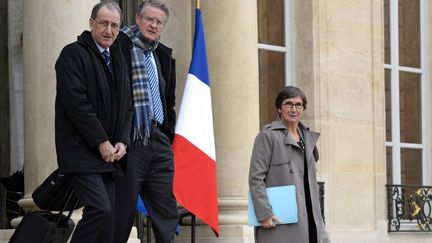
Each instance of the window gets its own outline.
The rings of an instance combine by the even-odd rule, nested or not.
[[[258,34],[259,76],[259,92],[260,114],[260,127],[274,120],[277,115],[274,103],[277,94],[281,88],[292,83],[292,73],[291,69],[292,65],[291,36],[291,0],[257,0],[258,12]]]
[[[385,67],[386,136],[387,184],[420,185],[429,184],[428,137],[427,120],[427,96],[425,44],[426,0],[384,0],[384,35],[385,53],[384,57]]]
[[[122,25],[125,26],[131,25],[135,24],[135,15],[139,5],[142,1],[136,0],[113,0],[118,3],[123,12],[123,20]]]

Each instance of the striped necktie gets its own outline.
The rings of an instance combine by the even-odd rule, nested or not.
[[[151,52],[147,51],[148,52],[144,52],[145,58],[145,67],[148,75],[153,105],[153,114],[154,112],[153,119],[156,121],[160,124],[163,124],[164,118],[164,117],[161,98],[159,88],[159,82],[156,69],[155,66],[152,61],[153,56],[152,58]]]
[[[106,63],[108,67],[110,72],[111,72],[111,60],[109,51],[106,48],[102,53],[104,57]]]

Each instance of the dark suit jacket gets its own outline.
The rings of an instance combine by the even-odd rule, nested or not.
[[[57,79],[55,109],[55,133],[56,149],[59,168],[62,173],[97,173],[115,171],[115,166],[102,160],[98,147],[99,143],[109,140],[113,145],[118,142],[122,142],[128,145],[130,141],[130,136],[132,113],[131,83],[127,74],[127,67],[117,41],[110,47],[111,62],[114,72],[110,73],[104,59],[91,36],[91,32],[85,31],[79,36],[77,41],[64,47],[55,65]]]
[[[173,141],[176,118],[175,108],[175,93],[176,81],[175,64],[175,60],[172,56],[172,49],[166,46],[161,43],[159,43],[154,53],[158,69],[158,73],[160,86],[160,92],[163,105],[164,115],[164,124],[162,124],[162,131],[170,138],[171,142]],[[130,51],[133,46],[133,44],[127,35],[121,32],[119,33],[118,39],[127,64],[129,70],[131,70],[131,55]],[[129,80],[132,80],[132,73],[130,72]]]

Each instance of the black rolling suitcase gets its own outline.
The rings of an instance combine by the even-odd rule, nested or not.
[[[46,197],[45,200],[51,200],[51,197],[57,197],[61,194],[67,193],[62,203],[62,207],[57,214],[47,210],[56,210],[57,210],[58,204],[54,203],[49,206],[49,204],[38,203],[40,200],[34,200],[39,208],[46,209],[46,210],[33,210],[26,213],[10,239],[8,243],[66,243],[70,236],[73,230],[75,225],[71,218],[74,209],[76,209],[80,206],[77,198],[71,188],[62,191],[58,190],[54,193],[43,194],[47,189],[52,190],[52,187],[59,187],[62,183],[53,183],[51,174],[33,194],[33,198]],[[67,216],[62,213],[66,210],[70,210]],[[57,182],[64,181],[63,179]]]
[[[70,216],[66,216],[63,214],[55,214],[49,211],[40,211],[36,210],[34,211],[30,211],[25,214],[22,220],[16,229],[9,242],[10,243],[66,243],[70,236],[74,228],[74,222],[70,218]]]

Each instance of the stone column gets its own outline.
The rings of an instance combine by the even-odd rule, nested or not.
[[[193,25],[194,19],[194,13],[192,10],[191,1],[164,0],[168,7],[170,12],[169,18],[161,38],[161,42],[173,49],[173,56],[176,60],[176,76],[177,80],[176,87],[176,107],[177,113],[180,106],[184,88],[184,86],[188,72],[192,54],[193,33],[194,29]]]
[[[216,147],[216,156],[218,184],[220,237],[216,239],[208,226],[197,226],[197,242],[253,242],[253,228],[247,225],[247,210],[248,174],[251,151],[254,139],[259,129],[259,99],[257,33],[257,10],[256,1],[244,0],[233,1],[227,0],[201,1],[201,8],[204,24],[204,28],[206,40],[213,109]],[[189,229],[185,229],[181,237],[176,239],[176,242],[188,242]]]
[[[73,1],[59,0],[48,0],[44,1],[34,0],[25,0],[23,4],[23,55],[24,77],[24,162],[25,184],[25,198],[20,201],[20,205],[25,208],[33,207],[31,193],[46,177],[51,172],[57,167],[54,140],[54,105],[56,80],[54,66],[61,50],[66,44],[73,42],[84,29],[88,29],[88,21],[92,7],[99,1],[95,0],[77,0]]]
[[[23,102],[23,62],[22,43],[23,25],[22,0],[8,0],[8,25],[9,31],[8,36],[9,40],[5,43],[8,43],[9,59],[8,57],[9,64],[8,66],[9,70],[9,90],[10,128],[10,172],[18,171],[23,169],[24,156],[23,119],[24,121]]]
[[[318,164],[318,179],[325,182],[325,203],[326,225],[333,242],[389,242],[386,230],[385,163],[385,94],[383,34],[383,8],[382,1],[369,1],[365,2],[338,0],[329,1],[325,0],[303,3],[304,9],[311,9],[313,16],[313,22],[308,24],[304,18],[303,22],[310,29],[312,23],[313,45],[307,53],[313,55],[313,81],[307,84],[307,92],[312,99],[307,112],[313,116],[314,125],[313,129],[321,133],[318,146],[320,157]],[[304,16],[298,16],[297,20],[301,20]],[[347,196],[354,192],[356,196]],[[310,80],[308,76],[302,76]]]

